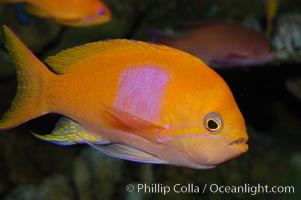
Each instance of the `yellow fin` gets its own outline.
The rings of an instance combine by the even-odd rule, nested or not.
[[[273,30],[273,20],[275,17],[276,16],[279,4],[278,0],[267,0],[265,1],[266,5],[266,32],[269,38],[270,37],[271,37]]]
[[[31,119],[47,113],[47,105],[44,97],[44,93],[43,88],[46,86],[44,85],[48,80],[48,78],[51,74],[47,67],[33,55],[30,51],[22,42],[8,27],[4,26],[4,31],[6,39],[5,46],[11,58],[16,66],[16,71],[18,82],[17,93],[10,107],[6,112],[3,117],[0,121],[0,129],[7,129],[18,125],[22,123]]]
[[[87,60],[91,59],[95,56],[99,56],[101,58],[105,57],[109,55],[119,54],[123,54],[131,50],[136,50],[140,52],[151,51],[155,49],[162,49],[160,50],[170,49],[169,47],[161,45],[157,45],[149,43],[137,41],[133,41],[124,39],[117,39],[113,40],[109,40],[97,42],[90,43],[62,51],[54,56],[48,57],[45,61],[54,71],[60,74],[65,74],[84,64]]]
[[[97,135],[97,137],[92,134],[78,123],[70,119],[62,117],[60,120],[56,125],[54,129],[51,133],[52,134],[44,135],[40,135],[33,133],[37,138],[60,145],[71,145],[81,143],[86,143],[86,141],[90,142],[91,143],[103,144],[107,144],[108,142],[103,141],[101,137]]]

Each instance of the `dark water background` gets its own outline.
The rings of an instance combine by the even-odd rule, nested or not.
[[[57,115],[47,115],[0,134],[0,199],[18,199],[22,200],[41,199],[83,200],[114,199],[188,199],[301,199],[301,100],[292,95],[287,89],[286,84],[288,80],[301,78],[301,67],[300,61],[287,58],[279,62],[273,62],[266,65],[246,68],[230,69],[217,69],[217,71],[228,83],[246,120],[249,136],[249,151],[238,158],[223,164],[211,170],[197,170],[171,166],[144,164],[124,161],[104,156],[92,149],[84,145],[65,147],[58,146],[38,140],[29,132],[47,133],[52,129],[58,119]],[[146,0],[142,2],[138,0],[112,0],[106,2],[111,9],[114,17],[111,23],[95,27],[79,28],[64,27],[52,21],[37,18],[30,16],[29,23],[23,25],[17,20],[13,5],[0,5],[0,22],[11,27],[38,57],[43,59],[64,49],[88,42],[112,38],[132,38],[146,41],[151,39],[147,32],[148,28],[163,29],[167,27],[175,27],[189,21],[221,19],[239,21],[248,17],[253,17],[264,28],[264,11],[262,1],[216,0],[203,1],[199,0],[157,1]],[[197,193],[177,193],[171,192],[166,195],[134,192],[130,193],[126,191],[126,186],[131,183],[135,186],[143,183],[152,186],[157,185],[173,187],[176,183],[186,187],[190,182],[202,188],[206,185],[214,184],[227,186],[243,185],[294,186],[295,190],[294,194],[259,194],[213,193],[209,191]],[[15,94],[16,82],[13,66],[2,45],[0,51],[0,113],[4,112]],[[297,0],[281,1],[279,15],[286,13],[301,13],[300,4]],[[0,41],[3,45],[3,33],[0,31]],[[296,48],[297,53],[301,50]]]

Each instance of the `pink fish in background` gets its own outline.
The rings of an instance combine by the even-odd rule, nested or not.
[[[206,22],[200,23],[199,27],[193,29],[189,27],[189,31],[179,36],[173,36],[156,32],[154,33],[155,41],[163,44],[177,48],[195,55],[208,63],[223,66],[245,66],[260,65],[272,60],[275,56],[275,53],[269,41],[264,36],[264,35],[242,25],[220,22],[213,22],[211,23]]]

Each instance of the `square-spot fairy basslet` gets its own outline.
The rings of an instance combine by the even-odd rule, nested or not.
[[[59,113],[65,117],[60,120],[51,134],[42,136],[35,134],[38,138],[61,145],[70,145],[80,143],[85,143],[110,156],[133,161],[152,163],[169,164],[201,169],[211,168],[220,163],[238,156],[247,151],[248,147],[246,143],[248,137],[244,120],[229,88],[221,77],[199,59],[184,52],[165,46],[136,41],[120,39],[91,43],[63,51],[54,56],[49,57],[45,61],[55,73],[52,72],[28,50],[26,46],[5,26],[6,47],[17,68],[18,88],[16,96],[9,109],[4,115],[0,122],[0,129],[5,130],[16,126],[29,120],[48,113]]]
[[[33,15],[44,18],[48,18],[53,19],[62,24],[69,26],[77,27],[98,25],[106,23],[110,21],[112,17],[111,16],[111,11],[102,1],[98,0],[62,0],[64,1],[58,0],[0,0],[0,2],[9,3],[25,3],[25,11]]]

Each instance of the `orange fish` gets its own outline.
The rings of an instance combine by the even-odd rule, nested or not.
[[[41,139],[61,145],[68,145],[80,143],[86,143],[106,154],[118,158],[140,162],[169,164],[201,169],[214,167],[218,164],[238,156],[247,151],[248,147],[246,143],[248,139],[244,119],[227,84],[220,76],[198,58],[181,51],[166,46],[120,39],[91,43],[63,51],[54,56],[49,57],[45,61],[55,73],[52,72],[28,50],[24,44],[5,26],[6,47],[17,68],[18,90],[15,98],[0,122],[0,130],[8,129],[19,125],[29,120],[48,113],[58,113],[66,117],[60,120],[50,135],[35,135]]]
[[[241,25],[220,22],[204,23],[198,28],[191,30],[181,36],[171,36],[155,33],[155,40],[159,43],[174,47],[182,50],[197,56],[206,62],[223,66],[243,66],[263,64],[273,59],[275,55],[274,51],[268,40],[261,34],[251,29]]]
[[[89,26],[101,24],[111,21],[111,13],[107,6],[99,0],[62,0],[64,1],[56,0],[0,0],[0,2],[4,2],[13,3],[22,2],[26,3],[25,10],[31,14],[39,17],[46,18],[51,18],[56,20],[60,23],[65,25],[77,27],[84,26]]]

